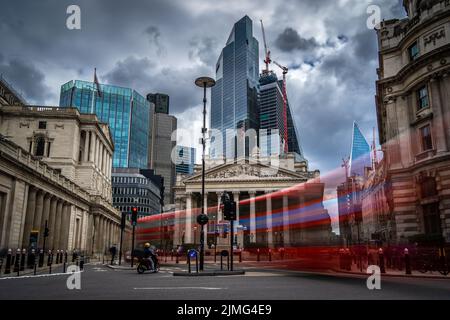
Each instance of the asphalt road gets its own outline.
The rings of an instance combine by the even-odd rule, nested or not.
[[[160,299],[201,300],[208,299],[257,300],[330,299],[389,299],[450,299],[450,280],[434,279],[382,278],[381,283],[381,290],[368,290],[366,284],[367,278],[362,276],[336,276],[305,273],[293,273],[256,268],[248,268],[245,275],[204,277],[174,277],[172,273],[180,270],[175,267],[162,267],[161,273],[140,275],[133,270],[114,270],[102,265],[86,265],[84,270],[81,274],[81,290],[69,290],[66,285],[68,275],[58,275],[5,279],[0,279],[0,300],[17,299],[67,299],[71,300],[84,299],[147,299],[156,300]]]

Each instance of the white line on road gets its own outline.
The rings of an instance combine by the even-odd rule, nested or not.
[[[134,288],[134,290],[176,290],[185,289],[192,290],[190,289],[209,290],[219,290],[226,289],[228,288],[209,287],[146,287],[142,288]]]
[[[63,275],[71,275],[75,273],[80,273],[85,271],[77,271],[79,272],[69,273],[57,273],[49,274],[31,275],[11,277],[4,277],[0,278],[0,280],[20,279],[29,278],[47,277]]]

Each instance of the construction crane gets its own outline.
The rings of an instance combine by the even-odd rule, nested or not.
[[[287,100],[286,79],[286,75],[288,72],[288,67],[282,65],[275,61],[272,62],[277,65],[282,71],[283,75],[283,86],[282,90],[283,98],[283,109],[284,107],[283,114],[283,119],[285,131],[284,134],[285,143],[284,150],[286,152],[288,152],[288,138],[287,117]]]
[[[271,63],[270,54],[270,50],[268,50],[266,41],[265,32],[262,19],[260,20],[262,32],[264,45],[265,53],[265,58],[264,62],[266,66],[265,70],[263,70],[263,74],[268,74],[269,72],[269,64]]]

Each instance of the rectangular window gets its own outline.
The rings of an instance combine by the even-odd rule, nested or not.
[[[438,203],[432,203],[423,206],[424,230],[426,234],[442,234],[442,232],[440,214]]]
[[[47,147],[47,157],[51,157],[50,156],[51,142],[48,142]]]
[[[423,86],[417,91],[418,103],[418,109],[420,110],[429,106],[428,90],[427,86]]]
[[[422,146],[422,151],[424,151],[431,150],[433,147],[432,143],[431,130],[430,125],[427,125],[421,128],[420,129],[420,134]]]
[[[419,56],[419,48],[417,40],[414,44],[409,47],[408,52],[409,50],[409,55],[410,61],[412,61],[416,60]]]
[[[46,123],[47,125],[46,121],[39,121],[38,128],[41,129],[46,129]]]

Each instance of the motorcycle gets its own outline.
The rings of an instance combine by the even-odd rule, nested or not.
[[[160,267],[158,259],[156,255],[153,257],[145,258],[141,258],[137,266],[137,272],[140,274],[142,274],[147,271],[151,271],[154,273],[158,272],[160,269]],[[153,261],[154,269],[152,269],[152,266],[150,260],[151,258]]]

